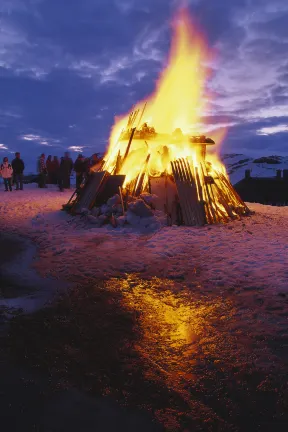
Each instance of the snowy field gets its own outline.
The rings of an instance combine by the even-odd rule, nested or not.
[[[2,232],[16,234],[32,240],[38,251],[33,261],[33,266],[42,277],[72,282],[117,276],[126,273],[141,273],[142,277],[158,276],[183,281],[188,284],[202,283],[209,290],[216,286],[236,290],[244,287],[248,290],[263,289],[280,294],[288,290],[288,242],[287,238],[288,216],[288,207],[273,207],[256,204],[249,205],[256,215],[224,225],[207,226],[203,228],[179,227],[165,227],[155,232],[145,233],[126,227],[116,229],[109,226],[98,228],[90,224],[85,218],[73,217],[60,210],[70,197],[71,191],[61,193],[53,187],[46,189],[39,189],[34,185],[27,185],[24,191],[0,192],[0,228]],[[14,266],[14,273],[21,275],[23,265]]]

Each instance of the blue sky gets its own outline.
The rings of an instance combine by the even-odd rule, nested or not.
[[[0,0],[0,158],[19,149],[30,171],[35,169],[37,156],[41,153],[60,155],[69,147],[75,158],[77,147],[83,147],[83,153],[89,155],[95,151],[104,151],[115,114],[125,113],[133,104],[153,91],[156,80],[167,58],[170,40],[170,20],[181,1],[169,0]],[[229,131],[222,148],[222,152],[235,152],[255,155],[276,154],[288,154],[288,0],[186,0],[192,14],[205,34],[210,47],[218,53],[212,66],[213,72],[209,86],[216,96],[208,121],[211,125],[229,125]]]

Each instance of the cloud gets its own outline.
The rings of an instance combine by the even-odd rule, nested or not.
[[[280,133],[284,132],[288,132],[288,125],[281,124],[279,125],[268,127],[264,127],[258,130],[257,129],[257,134],[260,135],[268,135]]]
[[[88,147],[82,146],[71,146],[67,148],[69,149],[67,150],[70,150],[74,152],[80,153],[81,152],[86,148]]]
[[[37,144],[46,146],[50,147],[54,147],[58,145],[61,141],[57,139],[47,138],[40,135],[32,134],[27,134],[19,137],[21,140],[28,141],[36,142]]]

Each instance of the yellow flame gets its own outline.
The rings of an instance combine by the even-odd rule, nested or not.
[[[208,77],[207,64],[211,56],[202,38],[193,26],[187,10],[181,10],[172,24],[173,36],[168,62],[157,83],[155,92],[147,99],[139,102],[134,109],[134,111],[140,110],[134,123],[127,124],[129,120],[129,114],[117,119],[112,129],[108,150],[104,158],[106,162],[105,169],[113,174],[119,154],[123,160],[120,172],[126,175],[125,185],[136,179],[144,166],[147,173],[153,177],[165,172],[171,173],[170,162],[180,157],[192,157],[196,166],[201,146],[193,145],[189,139],[189,135],[195,134],[195,129],[199,124],[203,124],[203,116],[208,107],[209,93],[204,89]],[[146,122],[147,127],[154,127],[158,136],[149,135],[147,139],[142,139],[136,133],[126,158],[125,157],[129,136],[132,126],[140,130]],[[182,140],[174,140],[171,134],[178,128],[182,130],[183,136]],[[217,170],[223,165],[213,155],[213,163],[217,162]],[[122,132],[128,129],[128,134],[123,138]],[[149,162],[145,167],[145,161],[150,153]],[[204,134],[206,130],[198,131],[199,135]],[[147,105],[143,114],[143,108],[147,100]]]

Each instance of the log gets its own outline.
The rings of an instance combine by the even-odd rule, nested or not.
[[[205,212],[204,210],[203,203],[203,199],[201,203],[200,196],[197,190],[197,183],[196,176],[194,172],[194,166],[193,161],[189,162],[186,158],[186,165],[188,177],[193,188],[193,192],[195,196],[196,206],[196,213],[197,217],[198,225],[203,226],[206,222]]]
[[[205,174],[204,170],[203,165],[201,162],[200,165],[202,173],[203,181],[205,186],[205,190],[206,192],[209,210],[212,216],[212,221],[215,223],[217,223],[217,217],[214,209],[212,203],[212,199],[209,192],[208,186],[205,180]]]
[[[122,165],[122,167],[124,163],[127,158],[127,157],[129,153],[130,149],[134,134],[136,130],[136,128],[133,128],[131,132],[131,133],[128,144],[126,149],[125,154],[123,158]]]
[[[232,194],[238,202],[238,206],[240,204],[244,209],[245,210],[245,214],[250,214],[250,210],[249,209],[233,187],[231,183],[227,177],[223,174],[222,173],[218,173],[219,176],[220,174],[220,179],[224,182]]]
[[[229,201],[217,184],[216,182],[215,185],[214,185],[217,191],[220,204],[222,204],[226,211],[226,212],[228,215],[232,220],[236,218],[229,204]]]
[[[188,160],[183,159],[183,165],[185,170],[185,174],[187,178],[188,185],[190,186],[190,190],[191,198],[189,201],[189,204],[193,213],[193,216],[197,225],[203,225],[203,221],[199,213],[199,203],[197,189],[196,183],[193,177],[190,166]]]
[[[137,125],[137,128],[139,128],[140,124],[144,114],[145,110],[146,110],[147,102],[145,102],[142,112]]]
[[[189,217],[187,211],[186,206],[186,202],[184,194],[183,185],[181,181],[180,176],[178,171],[178,167],[175,160],[175,162],[171,161],[171,165],[178,193],[181,208],[184,222],[184,224],[188,224]]]
[[[182,182],[183,186],[183,190],[188,219],[187,225],[196,225],[196,222],[195,215],[191,207],[189,200],[191,200],[191,193],[187,180],[185,172],[181,158],[176,161],[177,162],[179,170],[180,178]]]
[[[148,154],[143,167],[141,171],[141,174],[139,174],[136,182],[134,188],[133,192],[133,196],[139,196],[142,190],[143,184],[145,178],[146,172],[150,158],[150,156],[152,155]]]
[[[122,215],[124,215],[125,212],[123,198],[122,189],[120,185],[118,189],[119,190],[119,194],[121,202],[122,211]]]
[[[188,180],[186,177],[186,174],[184,169],[183,164],[181,159],[178,159],[177,162],[179,170],[181,180],[183,185],[183,188],[185,203],[187,211],[188,221],[187,225],[191,226],[196,225],[196,221],[194,209],[192,208],[191,201],[191,188],[189,187]]]
[[[116,161],[116,164],[114,169],[113,172],[114,175],[118,174],[121,168],[121,156],[120,151],[119,149]]]

